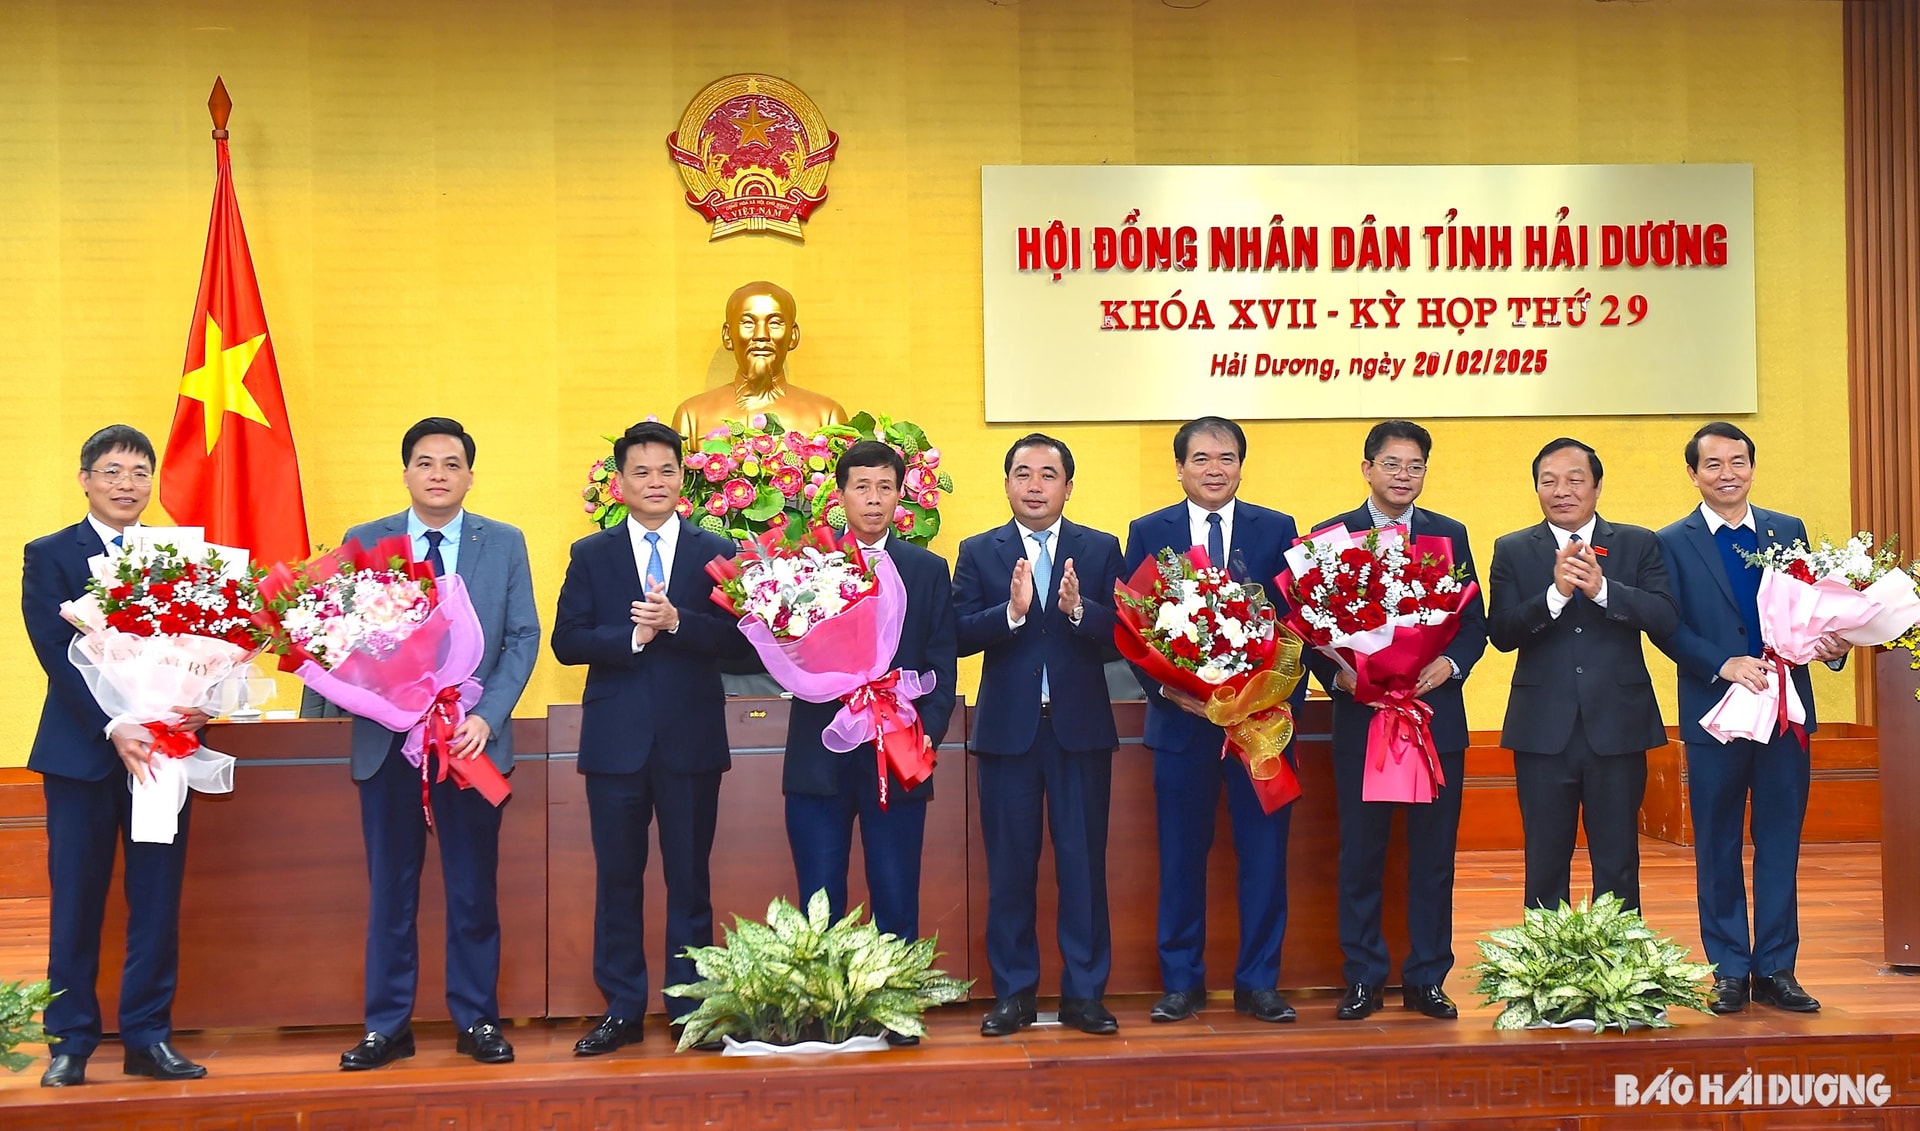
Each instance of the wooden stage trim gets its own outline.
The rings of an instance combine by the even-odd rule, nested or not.
[[[793,1129],[1013,1127],[1030,1128],[1272,1128],[1354,1122],[1377,1127],[1526,1125],[1595,1128],[1804,1126],[1808,1124],[1903,1127],[1920,1120],[1920,1027],[1887,1031],[1869,1019],[1839,1015],[1802,1018],[1766,1011],[1729,1019],[1689,1018],[1674,1030],[1653,1034],[1494,1033],[1483,1012],[1451,1025],[1410,1017],[1396,1007],[1362,1025],[1310,1019],[1296,1026],[1265,1026],[1237,1016],[1221,998],[1193,1022],[1153,1027],[1138,1020],[1147,1001],[1118,1002],[1127,1025],[1116,1039],[1034,1030],[1013,1039],[989,1042],[972,1035],[976,1012],[943,1011],[929,1040],[917,1049],[817,1058],[736,1059],[670,1052],[658,1028],[640,1048],[586,1061],[567,1053],[579,1029],[542,1025],[512,1031],[522,1058],[511,1066],[483,1067],[453,1056],[446,1025],[423,1027],[421,1057],[375,1072],[351,1075],[329,1070],[224,1074],[188,1084],[116,1083],[52,1093],[29,1085],[0,1088],[0,1123],[11,1129],[136,1127],[150,1131],[216,1126],[235,1129],[460,1127]],[[1892,1093],[1885,1107],[1841,1111],[1756,1105],[1616,1107],[1614,1075],[1630,1073],[1643,1085],[1668,1070],[1687,1077],[1830,1073],[1884,1078]],[[342,1044],[342,1037],[252,1034],[253,1041],[289,1046],[276,1059],[318,1060]],[[121,1080],[110,1056],[93,1066]],[[1330,1012],[1331,999],[1310,1003],[1316,1017]]]

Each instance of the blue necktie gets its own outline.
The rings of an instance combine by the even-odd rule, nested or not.
[[[435,577],[443,576],[445,570],[444,559],[439,548],[445,539],[444,532],[437,530],[427,530],[424,535],[429,547],[426,559]]]
[[[658,532],[648,532],[644,536],[650,547],[646,571],[647,590],[650,592],[655,584],[665,585],[665,573],[659,549],[660,536]]]
[[[1046,545],[1051,535],[1052,531],[1035,531],[1031,535],[1038,547],[1032,562],[1033,570],[1034,596],[1036,609],[1044,610],[1045,598],[1051,591],[1050,587],[1052,563]],[[1049,681],[1043,664],[1042,672],[1041,697],[1043,704],[1050,700]]]
[[[1210,564],[1216,569],[1227,570],[1227,564],[1222,517],[1215,511],[1207,516],[1208,531],[1207,538],[1207,551]]]
[[[115,535],[112,540],[112,545],[116,547],[124,547],[124,535]]]

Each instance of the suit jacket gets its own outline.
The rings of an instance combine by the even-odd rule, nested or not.
[[[1436,750],[1442,751],[1465,750],[1470,741],[1462,685],[1487,646],[1484,595],[1478,594],[1458,615],[1459,631],[1444,653],[1459,668],[1459,678],[1448,680],[1421,698],[1434,710],[1430,726]],[[1333,705],[1333,742],[1337,753],[1362,753],[1375,709],[1358,703],[1347,693],[1333,686],[1340,669],[1336,663],[1310,646],[1305,654],[1307,666],[1330,695]],[[1419,506],[1414,507],[1411,533],[1416,537],[1443,537],[1450,540],[1456,565],[1464,566],[1467,580],[1477,581],[1468,533],[1463,523]],[[1372,514],[1364,503],[1356,510],[1329,519],[1311,528],[1315,532],[1338,524],[1355,533],[1373,529]]]
[[[1749,638],[1717,545],[1697,507],[1684,518],[1662,529],[1657,535],[1671,574],[1681,621],[1669,637],[1655,642],[1677,664],[1681,740],[1685,742],[1716,743],[1699,722],[1728,690],[1728,684],[1717,676],[1721,665],[1732,656],[1759,656],[1763,641]],[[1796,539],[1806,541],[1805,523],[1793,516],[1750,506],[1760,550],[1790,546]],[[1805,729],[1810,733],[1818,728],[1810,679],[1805,666],[1796,666],[1791,677],[1806,711]]]
[[[528,682],[538,654],[540,627],[533,592],[528,555],[523,535],[516,527],[467,511],[462,518],[462,541],[456,558],[455,573],[463,580],[483,630],[486,650],[473,676],[483,685],[483,694],[472,711],[486,722],[492,734],[485,751],[504,774],[513,766],[510,717]],[[368,719],[354,717],[350,768],[355,781],[371,779],[391,752],[394,732]],[[408,512],[403,512],[354,526],[341,539],[371,546],[383,538],[408,535]]]
[[[1121,548],[1117,538],[1062,518],[1056,546],[1048,548],[1055,567],[1044,607],[1038,593],[1019,629],[1008,627],[1008,597],[1014,566],[1026,557],[1023,531],[1014,521],[962,541],[952,585],[961,656],[985,652],[977,703],[977,725],[969,737],[970,748],[987,754],[1020,755],[1031,751],[1039,724],[1042,667],[1046,671],[1053,729],[1063,750],[1112,750],[1118,745],[1103,664],[1114,652],[1114,585],[1120,570]],[[1071,559],[1080,582],[1083,617],[1077,626],[1057,604],[1060,570]]]
[[[884,548],[901,577],[908,598],[900,641],[891,661],[894,668],[934,672],[936,683],[932,691],[913,702],[927,736],[937,749],[944,737],[956,702],[957,644],[951,584],[946,560],[928,550],[889,535]],[[842,705],[838,701],[816,704],[795,698],[791,703],[783,775],[783,790],[786,794],[828,796],[839,793],[839,759],[844,756],[826,748],[820,737]],[[907,795],[920,800],[932,796],[931,778]],[[873,761],[872,747],[867,745],[847,756]]]
[[[1595,752],[1604,755],[1642,751],[1664,745],[1667,740],[1640,641],[1641,632],[1659,641],[1679,623],[1665,563],[1652,530],[1597,518],[1591,543],[1608,554],[1597,559],[1608,584],[1608,604],[1602,609],[1577,591],[1557,619],[1548,613],[1546,591],[1552,584],[1556,542],[1547,521],[1502,537],[1495,543],[1488,622],[1490,642],[1501,651],[1519,651],[1501,741],[1509,750],[1554,754],[1566,749],[1577,716]]]
[[[100,781],[123,767],[105,731],[109,719],[97,704],[79,672],[68,659],[68,647],[78,631],[58,613],[59,603],[83,596],[89,576],[87,560],[105,552],[105,546],[91,524],[85,520],[25,545],[21,599],[26,631],[35,654],[47,677],[47,692],[28,761],[31,771],[85,781]]]
[[[1298,538],[1295,520],[1287,514],[1239,500],[1235,504],[1233,537],[1229,548],[1230,570],[1236,577],[1262,585],[1279,610],[1286,604],[1273,581],[1285,567],[1283,556]],[[1135,667],[1147,702],[1145,743],[1150,749],[1181,750],[1203,737],[1213,744],[1223,741],[1222,730],[1180,708],[1160,694],[1160,684]],[[1183,501],[1134,520],[1129,527],[1120,578],[1129,578],[1144,560],[1169,547],[1184,552],[1193,546],[1187,503]],[[1296,709],[1305,696],[1304,680],[1294,697]]]
[[[631,604],[645,598],[627,522],[575,541],[560,595],[550,643],[554,655],[563,664],[588,666],[577,767],[580,773],[628,773],[640,771],[657,754],[668,769],[682,773],[725,771],[731,765],[719,659],[748,648],[736,622],[710,600],[713,584],[704,567],[717,556],[733,557],[736,544],[676,517],[681,526],[665,594],[681,615],[677,633],[659,633],[638,654],[632,650]]]

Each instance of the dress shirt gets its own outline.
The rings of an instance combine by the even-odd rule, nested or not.
[[[654,547],[646,539],[647,533],[657,533],[659,537],[658,545],[663,581],[670,582],[673,575],[674,560],[680,524],[678,516],[669,516],[656,531],[650,531],[630,513],[627,522],[638,576],[641,580],[643,596],[647,591],[648,564]],[[633,651],[637,653],[644,651],[645,644],[638,642],[639,626],[635,625]],[[670,634],[677,631],[677,620],[674,628],[667,630]]]
[[[437,529],[444,535],[440,550],[444,574],[451,575],[456,573],[465,509],[460,510],[446,525],[437,528],[430,526],[410,507],[407,513],[407,531],[412,541],[415,560],[423,562],[427,561],[432,548],[426,537],[428,531]]]
[[[1192,545],[1204,549],[1208,546],[1209,523],[1208,516],[1217,512],[1221,519],[1220,524],[1225,558],[1230,562],[1234,546],[1233,535],[1236,499],[1230,499],[1216,512],[1211,512],[1188,499],[1187,507]],[[1227,562],[1213,563],[1218,568],[1227,569]]]
[[[1570,532],[1548,522],[1556,543],[1556,551],[1563,550],[1576,533],[1583,542],[1590,545],[1597,518],[1597,512],[1578,531]],[[1557,619],[1572,598],[1561,595],[1557,585],[1550,584],[1547,593],[1548,610],[1551,617]],[[1607,580],[1603,574],[1597,595],[1592,602],[1602,608],[1606,607],[1609,592]]]
[[[1034,598],[1035,603],[1053,603],[1057,598],[1062,559],[1059,554],[1059,539],[1062,523],[1061,518],[1057,518],[1046,530],[1049,534],[1046,544],[1049,558],[1053,565],[1053,576],[1050,580],[1051,592],[1045,595],[1047,599],[1043,602],[1037,591]],[[1030,562],[1034,561],[1039,551],[1040,544],[1033,531],[1015,521],[1020,530],[1025,558]],[[1009,607],[1008,614],[1008,626],[1017,629],[1026,623],[1027,616],[1014,617]],[[1076,626],[1084,615],[1084,601],[1082,607],[1073,611],[1070,618]]]
[[[1721,527],[1745,528],[1758,534],[1751,506],[1747,507],[1740,521],[1735,523],[1729,523],[1703,501],[1698,508],[1706,524],[1709,535],[1716,535]]]
[[[89,512],[86,519],[109,551],[115,548],[115,539],[122,537],[122,532],[114,530]],[[127,530],[131,531],[138,528],[141,524],[136,521],[128,526]]]

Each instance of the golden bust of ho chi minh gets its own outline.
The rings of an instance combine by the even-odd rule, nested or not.
[[[830,397],[793,385],[786,376],[786,357],[800,342],[794,297],[783,287],[760,280],[738,288],[729,297],[721,333],[722,346],[734,354],[737,369],[733,381],[687,399],[673,413],[673,427],[688,439],[698,437],[727,420],[742,420],[754,413],[773,412],[785,428],[810,434],[830,424],[844,423],[848,417],[841,405]]]

